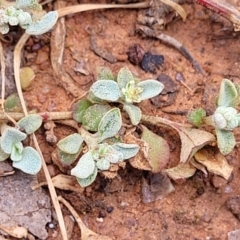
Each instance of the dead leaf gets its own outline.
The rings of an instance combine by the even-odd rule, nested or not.
[[[232,171],[233,171],[233,167],[228,164],[226,159],[223,155],[219,153],[215,154],[209,149],[200,149],[194,156],[194,157],[196,160],[197,161],[204,165],[208,170],[208,171],[221,176],[227,180],[228,180],[231,175]]]
[[[216,140],[215,139],[214,135],[210,133],[203,130],[196,129],[183,127],[176,124],[172,125],[172,127],[177,131],[178,131],[181,141],[182,144],[181,149],[180,159],[180,163],[185,163],[190,160],[197,151],[212,142]]]
[[[190,161],[191,164],[197,169],[201,171],[207,176],[208,174],[206,169],[204,165],[198,162],[193,158],[191,158]]]
[[[196,171],[196,169],[193,165],[189,163],[184,163],[186,164],[180,164],[175,167],[164,170],[164,172],[166,172],[168,176],[174,180],[183,179],[189,178],[190,177],[194,175]]]
[[[142,131],[142,135],[141,139],[145,141],[147,143],[148,147],[147,158],[150,165],[152,169],[150,170],[153,172],[159,172],[166,167],[169,160],[170,155],[170,151],[168,143],[161,137],[157,135],[145,127],[146,126],[141,125]]]
[[[11,236],[16,238],[23,239],[21,238],[26,238],[28,234],[28,232],[26,228],[17,226],[15,227],[8,227],[1,225],[0,224],[0,229],[2,230]]]

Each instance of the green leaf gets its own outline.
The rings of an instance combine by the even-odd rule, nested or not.
[[[78,178],[83,179],[87,178],[94,173],[95,167],[95,162],[92,156],[92,154],[91,152],[87,152],[80,158],[77,164],[71,171],[71,175],[73,175],[77,177]]]
[[[1,145],[2,150],[6,153],[9,154],[11,153],[14,143],[15,144],[24,140],[27,136],[26,134],[20,131],[15,128],[11,127],[7,127],[3,132],[2,134]]]
[[[103,158],[101,159],[97,161],[96,160],[96,165],[98,169],[104,171],[109,169],[110,167],[110,163],[107,159]]]
[[[56,23],[58,19],[58,12],[56,11],[51,11],[47,13],[40,19],[40,20],[33,23],[29,25],[26,29],[26,33],[30,35],[41,35],[47,32],[53,28]]]
[[[99,124],[98,131],[100,135],[99,140],[99,142],[103,141],[105,139],[110,138],[116,135],[120,129],[122,124],[121,112],[120,112],[119,108],[113,108],[107,112],[102,118]]]
[[[223,155],[227,155],[228,154],[232,151],[236,144],[235,138],[233,133],[230,131],[222,130],[215,128],[217,139],[217,144],[220,151]]]
[[[83,139],[80,134],[76,133],[75,133],[68,136],[63,139],[60,140],[57,145],[60,150],[66,153],[70,154],[74,154],[78,153],[80,149],[83,142]]]
[[[127,84],[131,81],[134,81],[134,78],[130,70],[126,67],[123,68],[122,67],[118,73],[117,78],[117,80],[118,84],[120,88],[120,89],[125,88]]]
[[[72,112],[73,110],[73,119],[78,122],[81,123],[82,123],[83,116],[87,108],[93,105],[90,101],[86,99],[83,99],[74,104],[73,108]]]
[[[24,129],[27,134],[31,134],[35,132],[38,128],[39,129],[42,124],[42,117],[40,115],[36,114],[32,114],[25,116],[25,117],[18,121],[18,123],[19,127]]]
[[[142,130],[142,134],[141,139],[145,141],[147,144],[148,151],[147,154],[147,158],[150,165],[152,169],[152,172],[159,172],[166,167],[169,161],[170,153],[170,149],[168,143],[161,137],[157,135],[145,127],[146,126],[141,125]]]
[[[4,108],[6,112],[22,112],[22,108],[21,105],[20,100],[17,93],[15,93],[10,95],[9,95],[5,101],[4,102]]]
[[[123,106],[123,110],[127,112],[131,121],[132,124],[134,125],[138,125],[141,119],[142,113],[140,108],[134,105],[130,104],[124,104]]]
[[[71,154],[64,152],[59,149],[58,150],[57,152],[58,156],[59,159],[62,164],[65,165],[69,166],[70,165],[76,160],[82,150],[82,146],[81,146],[79,151],[75,154]]]
[[[234,83],[227,79],[223,79],[221,83],[220,88],[219,95],[217,101],[217,106],[224,106],[228,107],[232,106],[232,105],[238,96],[238,92],[236,87]]]
[[[118,143],[116,143],[112,145],[113,148],[119,152],[121,152],[123,156],[123,160],[128,159],[136,155],[138,152],[140,148],[137,144]]]
[[[77,178],[77,180],[81,187],[86,187],[90,185],[95,181],[98,171],[97,172],[97,168],[96,166],[92,174],[87,178],[81,179],[82,178]]]
[[[99,69],[99,71],[97,75],[97,80],[115,80],[114,76],[111,70],[109,69],[111,68],[106,67],[102,67],[104,68]]]
[[[10,157],[12,161],[20,161],[22,158],[23,146],[22,142],[18,142],[14,144],[12,149]]]
[[[141,100],[145,100],[156,96],[159,95],[164,88],[164,85],[161,83],[159,81],[150,79],[151,80],[145,80],[138,83],[137,86],[142,88],[143,90],[140,94],[140,98]]]
[[[19,161],[14,161],[12,166],[21,170],[26,173],[31,174],[37,174],[40,170],[42,165],[42,161],[40,156],[36,150],[34,148],[30,147],[25,147],[22,153],[22,159]]]
[[[111,108],[109,105],[98,104],[94,104],[96,105],[91,106],[85,110],[82,120],[82,124],[85,129],[95,132],[98,131],[99,124],[102,118]]]
[[[6,160],[9,156],[9,154],[5,153],[2,149],[0,144],[0,161],[2,161]],[[2,137],[0,137],[0,143],[2,141]]]
[[[111,80],[98,80],[91,86],[90,91],[98,98],[109,101],[116,101],[120,98],[121,94],[121,92],[118,85],[115,81]]]
[[[200,108],[197,108],[199,109],[195,109],[190,111],[189,112],[187,116],[188,121],[192,124],[197,127],[199,127],[204,123],[204,119],[206,116],[206,111],[204,109]]]

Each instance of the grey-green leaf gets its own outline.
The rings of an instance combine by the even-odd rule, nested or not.
[[[92,105],[93,105],[90,101],[86,99],[83,99],[74,104],[73,108],[72,112],[73,110],[73,119],[78,122],[81,123],[83,118],[84,112],[85,114],[86,109]]]
[[[20,161],[22,158],[23,146],[22,142],[18,142],[14,144],[12,149],[10,157],[12,161]]]
[[[156,96],[161,93],[161,92],[164,88],[164,85],[158,81],[156,80],[148,79],[150,80],[145,80],[138,83],[137,86],[142,88],[143,90],[140,94],[140,98],[141,100],[145,100]]]
[[[231,131],[221,130],[220,130],[216,128],[217,144],[220,151],[223,155],[226,155],[230,153],[233,149],[236,144],[235,138],[233,133]]]
[[[9,156],[9,154],[5,153],[2,149],[0,145],[0,161],[2,161],[6,160]],[[3,141],[1,139],[3,138],[0,137],[0,141]]]
[[[31,134],[35,132],[38,128],[39,129],[42,124],[42,117],[38,114],[31,114],[27,116],[26,116],[20,120],[18,121],[18,125],[25,130],[27,134]]]
[[[116,143],[112,145],[113,148],[118,151],[122,153],[123,157],[123,160],[128,159],[136,155],[138,152],[140,148],[137,144],[132,144],[120,143]]]
[[[100,121],[98,131],[100,135],[99,139],[99,143],[100,142],[108,138],[110,138],[116,135],[120,129],[122,124],[121,112],[120,112],[119,108],[113,108],[107,112]]]
[[[71,175],[73,175],[77,177],[78,178],[84,179],[89,177],[89,176],[93,174],[95,167],[95,162],[92,156],[91,152],[87,152],[80,158],[78,163],[77,164],[71,171]]]
[[[221,83],[220,88],[219,95],[217,101],[217,106],[225,106],[227,107],[232,106],[232,105],[238,96],[238,92],[234,83],[227,79],[223,79]]]
[[[31,174],[37,174],[40,170],[42,166],[42,161],[40,156],[36,150],[34,148],[30,147],[25,147],[22,154],[22,159],[19,161],[14,161],[12,166],[21,170],[26,173]]]
[[[134,78],[130,70],[126,67],[122,68],[121,68],[118,73],[117,77],[117,81],[120,88],[120,89],[125,88],[127,84],[131,81],[134,81]]]
[[[98,80],[91,86],[90,91],[98,98],[109,101],[116,101],[120,98],[121,94],[121,92],[118,85],[115,81],[111,80]]]
[[[58,12],[56,11],[51,11],[46,14],[38,21],[31,24],[26,28],[26,33],[30,35],[41,35],[47,32],[53,28],[56,23],[58,19]]]
[[[101,159],[96,162],[97,169],[98,168],[100,170],[105,171],[103,170],[108,170],[110,167],[110,162],[104,158]]]
[[[11,127],[7,127],[3,132],[1,140],[1,147],[4,152],[8,154],[10,154],[12,150],[12,148],[15,143],[23,141],[26,137],[27,135],[24,133],[20,131],[15,128]]]
[[[114,80],[114,77],[112,72],[108,67],[104,67],[100,69],[97,75],[97,80]]]
[[[83,139],[80,134],[76,133],[75,133],[68,136],[63,139],[60,140],[57,145],[60,150],[66,153],[70,154],[74,154],[78,153],[80,149],[83,142]]]
[[[138,125],[141,119],[142,113],[140,108],[134,105],[130,104],[124,104],[124,107],[123,108],[128,114],[132,124],[134,125]]]
[[[92,174],[87,178],[81,179],[82,178],[77,178],[77,180],[81,187],[86,187],[92,184],[96,178],[98,171],[97,172],[97,168],[96,166]]]

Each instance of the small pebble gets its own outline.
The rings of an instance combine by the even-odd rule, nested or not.
[[[104,220],[103,218],[96,218],[96,222],[102,223]]]
[[[108,213],[112,213],[114,209],[111,205],[110,207],[107,207],[107,211]]]
[[[48,227],[51,229],[55,228],[55,227],[54,223],[48,223]]]
[[[180,82],[184,82],[185,80],[185,79],[182,73],[181,72],[177,72],[175,78],[176,80]]]

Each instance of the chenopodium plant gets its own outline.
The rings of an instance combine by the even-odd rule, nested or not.
[[[83,187],[89,186],[96,178],[98,171],[105,171],[109,170],[112,164],[116,164],[132,157],[136,155],[139,150],[139,146],[135,144],[128,144],[124,143],[118,138],[116,136],[120,129],[122,124],[121,111],[117,107],[111,108],[102,115],[100,120],[95,118],[95,113],[94,109],[91,114],[88,108],[88,121],[94,123],[89,123],[89,127],[91,131],[95,131],[95,133],[91,133],[82,126],[79,131],[79,133],[75,133],[68,136],[58,142],[59,153],[58,154],[63,163],[65,159],[74,161],[76,156],[81,152],[83,143],[85,142],[87,146],[87,151],[80,158],[76,166],[71,171],[71,175],[76,176],[78,183]],[[93,130],[97,126],[97,131]]]
[[[28,174],[35,174],[39,172],[41,168],[42,164],[41,158],[37,151],[33,148],[29,146],[24,147],[22,141],[25,140],[28,134],[31,134],[37,130],[41,126],[42,122],[42,117],[36,114],[31,114],[21,119],[18,123],[16,127],[11,127],[2,122],[1,128],[0,147],[0,161],[3,161],[9,158],[13,161],[13,167],[17,168]]]
[[[116,79],[112,73],[109,69],[104,69],[99,73],[97,81],[90,87],[89,101],[97,101],[101,100],[109,102],[118,102],[123,104],[123,108],[128,114],[133,125],[137,125],[140,121],[142,116],[140,108],[134,105],[134,103],[139,103],[144,100],[157,96],[163,90],[164,86],[163,84],[156,80],[150,79],[142,81],[139,81],[139,79],[135,78],[129,69],[125,67],[119,70]]]
[[[25,29],[27,34],[34,35],[40,35],[45,33],[50,30],[54,26],[57,21],[58,17],[58,11],[51,11],[47,13],[43,10],[41,5],[39,4],[37,0],[18,0],[14,1],[0,0],[0,32],[3,34],[7,34],[9,31],[9,26],[14,26],[18,25],[22,28]]]
[[[236,143],[234,135],[232,131],[236,128],[240,126],[240,115],[236,108],[240,101],[240,89],[238,85],[234,83],[227,79],[223,79],[221,83],[219,94],[216,100],[216,105],[217,107],[213,115],[207,117],[205,110],[200,108],[195,110],[191,111],[188,116],[189,121],[199,128],[202,124],[206,124],[214,126],[217,138],[217,144],[221,153],[224,155],[229,154],[233,149]]]

